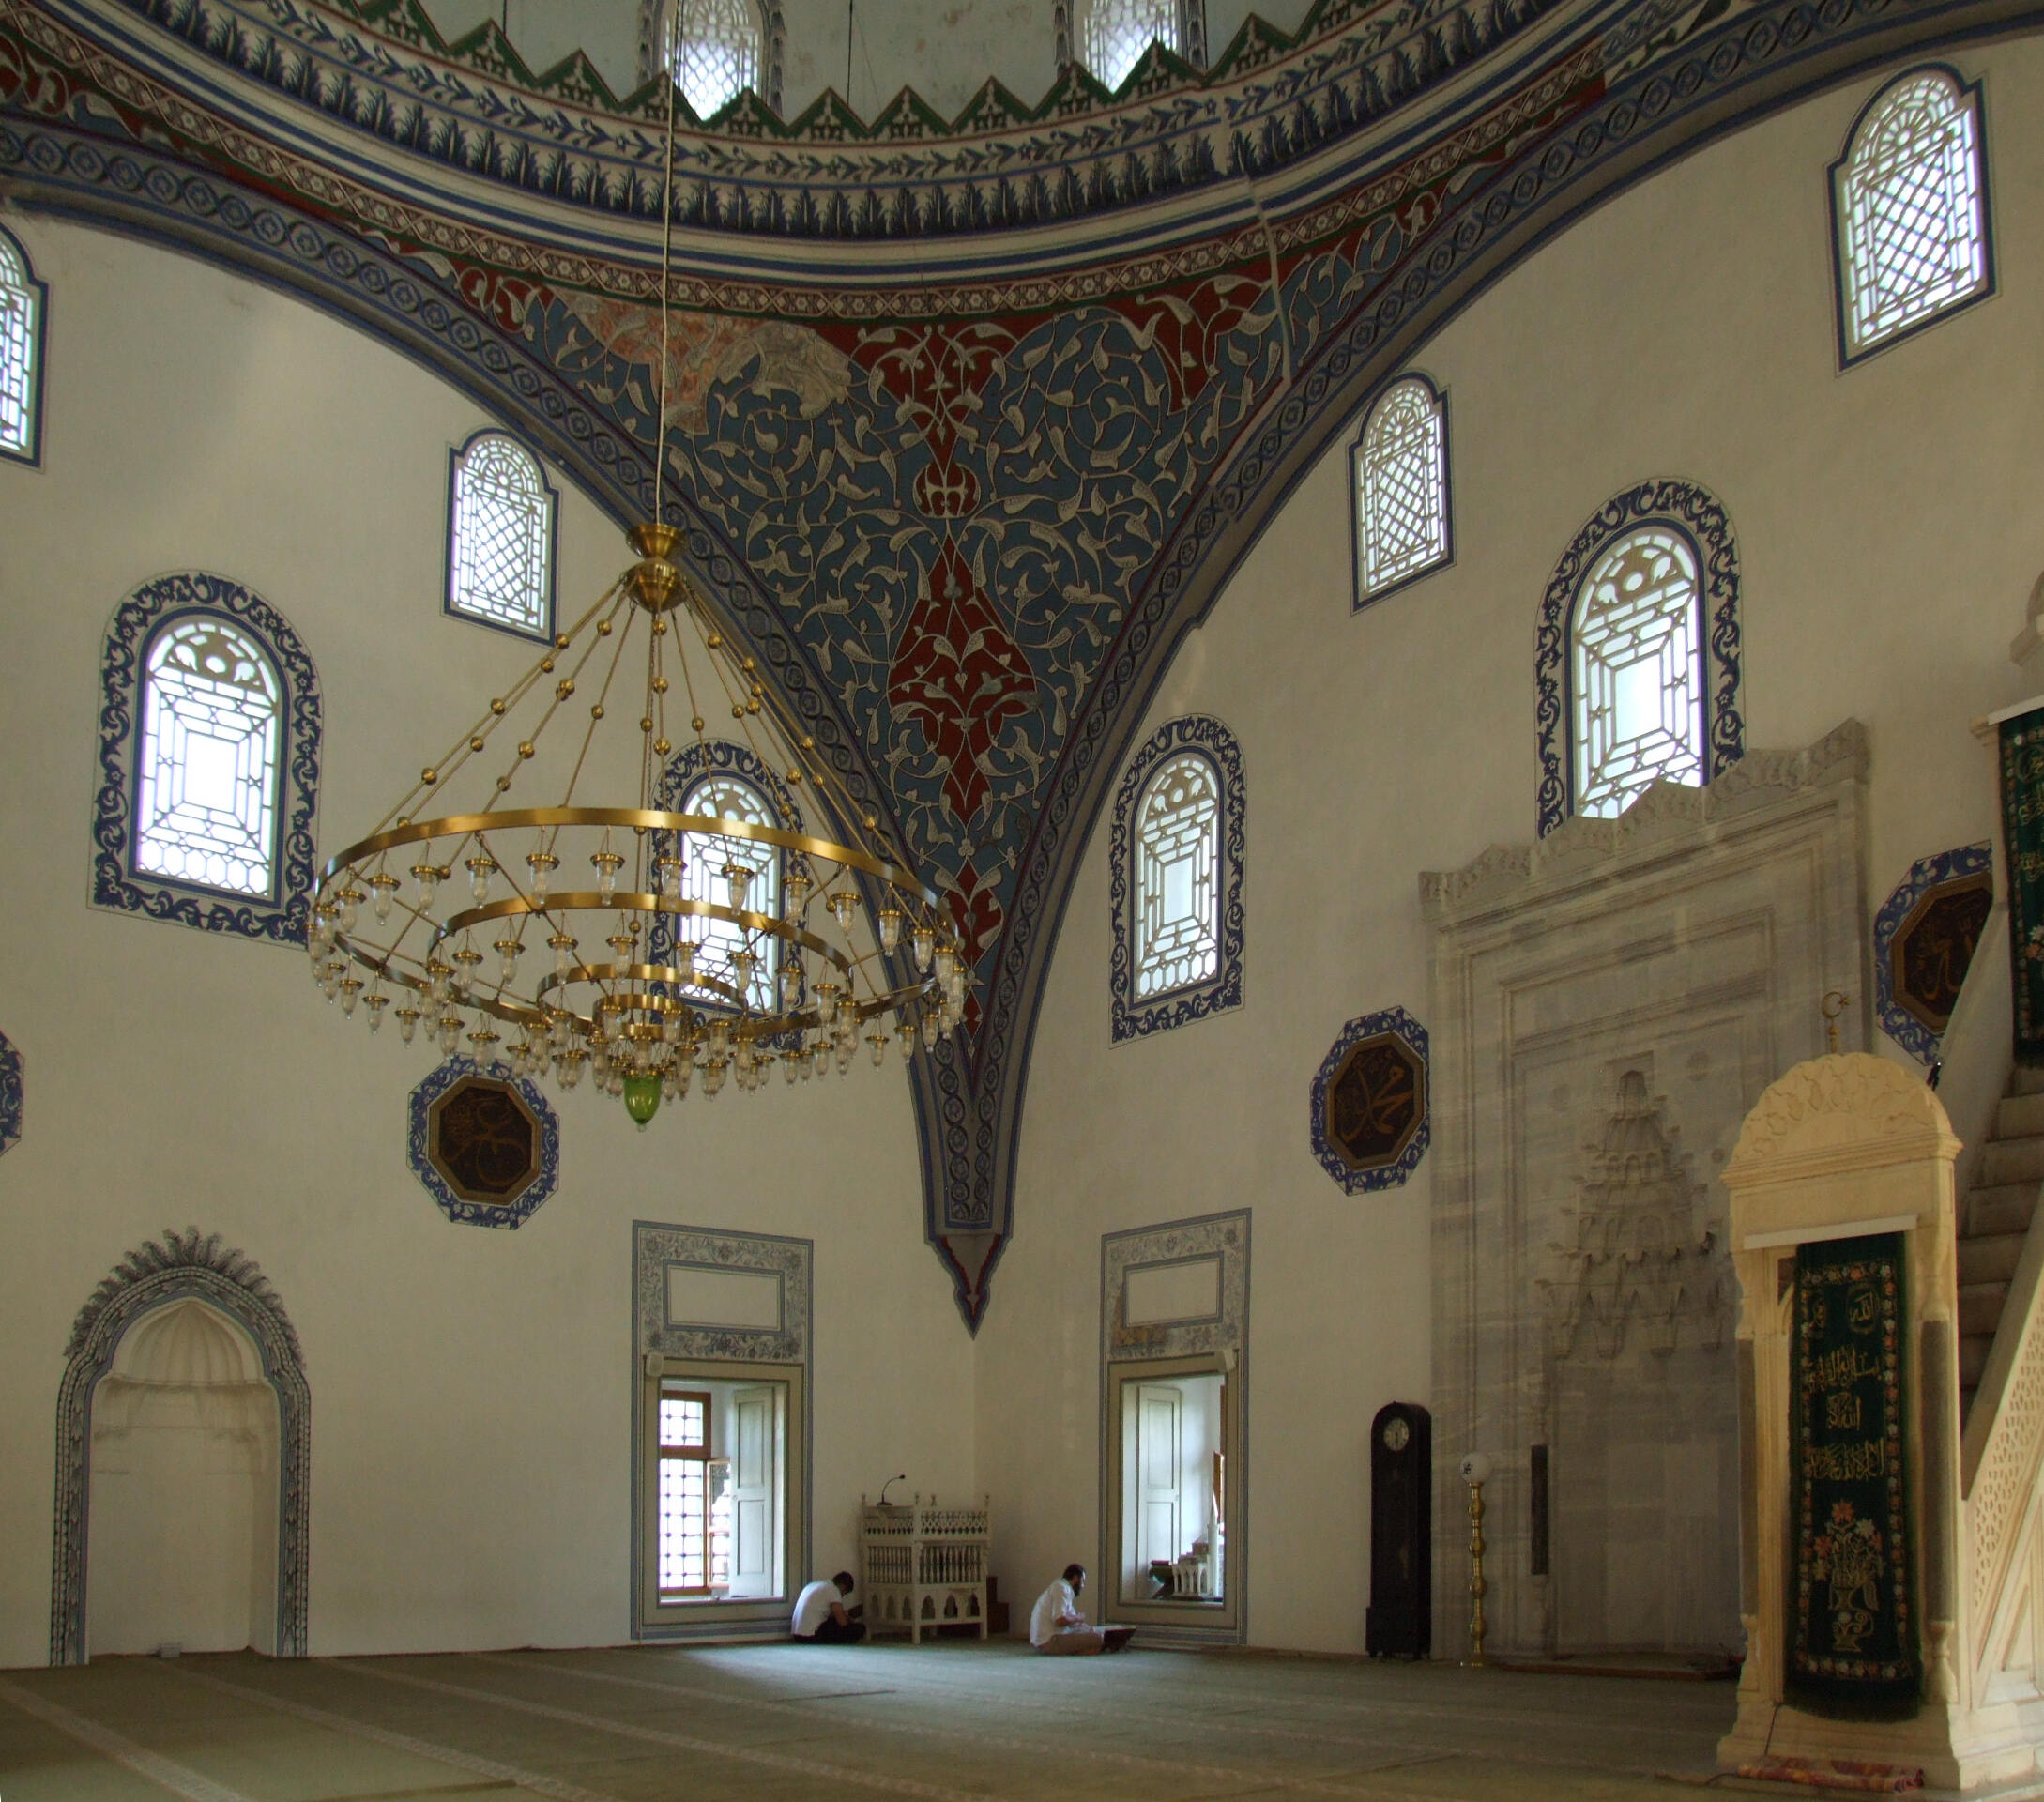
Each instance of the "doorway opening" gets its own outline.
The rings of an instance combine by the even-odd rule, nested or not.
[[[1122,1525],[1119,1601],[1216,1604],[1225,1599],[1227,1458],[1221,1429],[1227,1379],[1217,1372],[1122,1384]]]
[[[1112,1610],[1117,1620],[1231,1632],[1240,1620],[1240,1380],[1209,1357],[1111,1365],[1108,1491],[1110,1502],[1106,1552],[1113,1561]]]
[[[787,1611],[802,1578],[805,1423],[801,1367],[665,1358],[647,1371],[641,1449],[641,1633],[710,1634],[721,1638],[760,1630],[786,1631]]]
[[[786,1587],[779,1521],[785,1507],[781,1475],[786,1460],[787,1398],[786,1383],[662,1378],[658,1401],[657,1581],[661,1602],[783,1597]]]

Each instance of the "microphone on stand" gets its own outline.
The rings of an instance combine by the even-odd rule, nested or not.
[[[883,1506],[890,1505],[887,1500],[887,1490],[894,1481],[907,1481],[906,1474],[899,1474],[888,1479],[884,1485],[878,1505]]]

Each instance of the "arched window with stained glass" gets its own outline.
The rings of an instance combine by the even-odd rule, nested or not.
[[[781,857],[776,847],[747,838],[691,832],[682,834],[683,896],[773,917],[781,912]],[[754,1010],[770,1012],[776,1005],[780,939],[772,934],[750,933],[727,920],[703,920],[695,961],[699,971],[727,985],[734,993],[745,995]],[[752,784],[736,775],[721,772],[704,776],[683,791],[678,812],[716,816],[752,824],[777,825],[764,795]]]
[[[659,10],[655,39],[659,67],[668,71],[697,118],[708,121],[749,88],[774,109],[778,107],[777,84],[767,78],[769,25],[758,0],[669,0]]]
[[[1993,291],[1980,88],[1965,85],[1950,69],[1931,67],[1908,71],[1880,91],[1856,122],[1842,158],[1831,167],[1842,363],[1852,362]]]
[[[1111,849],[1114,927],[1110,977],[1115,1039],[1138,1036],[1238,1004],[1241,997],[1243,816],[1242,757],[1232,737],[1217,720],[1196,717],[1170,722],[1152,737],[1133,761],[1117,796]]]
[[[278,799],[282,784],[282,682],[264,649],[248,632],[230,620],[200,615],[175,619],[154,634],[145,653],[136,782],[138,800],[133,858],[136,874],[233,894],[270,898],[275,894]]]
[[[691,1003],[713,1012],[734,1008],[734,997],[743,996],[753,1012],[773,1012],[778,1005],[794,1005],[803,977],[799,965],[789,967],[784,986],[780,939],[773,934],[749,930],[726,919],[690,914],[659,923],[651,960],[691,970],[699,981],[686,990]],[[672,758],[664,776],[661,804],[667,812],[715,817],[765,827],[799,828],[801,822],[786,788],[748,747],[718,740],[687,746]],[[735,835],[689,831],[660,848],[659,855],[677,849],[682,861],[679,896],[731,910],[778,917],[784,909],[787,878],[807,873],[805,861],[764,841]]]
[[[1174,53],[1200,60],[1187,46],[1183,0],[1079,0],[1077,55],[1096,78],[1110,91],[1119,91],[1155,41]]]
[[[34,465],[39,463],[42,366],[47,292],[46,285],[35,278],[25,251],[10,234],[0,229],[0,457]]]
[[[1426,377],[1413,374],[1396,381],[1372,406],[1354,453],[1358,588],[1355,604],[1360,606],[1450,561],[1451,550],[1445,399]]]
[[[1215,972],[1219,956],[1218,893],[1220,817],[1218,775],[1211,762],[1197,752],[1183,752],[1167,759],[1152,775],[1145,787],[1136,824],[1135,994],[1139,1001],[1206,980]]]
[[[94,902],[204,929],[303,943],[313,871],[313,826],[321,732],[321,699],[316,672],[288,623],[258,595],[220,576],[190,573],[148,583],[117,610],[106,642],[101,677],[100,785],[95,810]]]
[[[1743,755],[1738,562],[1728,516],[1713,496],[1696,484],[1667,479],[1641,484],[1608,502],[1576,536],[1548,586],[1536,641],[1536,689],[1540,741],[1539,831],[1546,834],[1572,815],[1615,818],[1658,781],[1701,787]]]
[[[452,453],[450,467],[447,612],[525,636],[544,640],[552,634],[557,496],[536,457],[515,439],[501,433],[483,431]]]
[[[1615,817],[1655,780],[1701,786],[1703,768],[1702,692],[1700,569],[1694,545],[1681,530],[1657,523],[1639,527],[1611,543],[1591,568],[1579,595],[1570,632],[1576,813]]]

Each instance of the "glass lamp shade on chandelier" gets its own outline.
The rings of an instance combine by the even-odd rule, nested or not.
[[[718,629],[698,591],[672,560],[676,529],[653,523],[627,535],[638,560],[419,776],[374,831],[323,866],[308,939],[313,978],[330,1000],[377,1032],[389,1009],[407,1045],[422,1031],[442,1049],[575,1089],[587,1073],[644,1127],[664,1099],[762,1087],[777,1065],[787,1083],[849,1067],[862,1041],[877,1065],[894,1043],[907,1060],[963,1018],[966,973],[938,902],[800,730],[782,720],[755,666]],[[777,821],[664,806],[671,752],[669,715],[707,755],[708,715],[725,711],[754,756],[822,816],[848,822],[845,842],[801,831],[790,808],[767,798]],[[643,625],[644,682],[636,713],[618,708],[627,655]],[[581,788],[636,773],[629,805],[586,804]],[[729,786],[697,781],[692,793],[727,796]],[[544,781],[544,803],[521,804]]]

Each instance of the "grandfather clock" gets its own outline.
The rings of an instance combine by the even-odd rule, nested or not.
[[[1429,1411],[1415,1404],[1394,1402],[1377,1412],[1371,1432],[1371,1587],[1366,1620],[1366,1651],[1371,1655],[1424,1659],[1430,1656],[1431,1599],[1431,1433]]]

